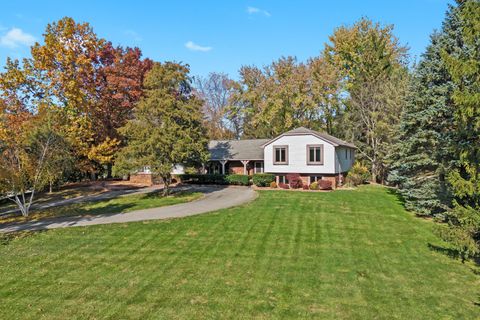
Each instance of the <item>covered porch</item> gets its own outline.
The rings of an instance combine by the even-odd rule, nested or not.
[[[237,174],[252,175],[255,173],[264,173],[264,164],[263,160],[210,160],[205,166],[205,173],[210,174]]]

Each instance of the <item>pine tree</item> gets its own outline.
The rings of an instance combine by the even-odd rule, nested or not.
[[[465,44],[464,48],[459,56],[443,51],[442,57],[446,64],[455,84],[455,89],[453,94],[455,126],[456,126],[455,149],[458,156],[458,166],[448,174],[448,179],[455,197],[453,209],[447,213],[448,228],[442,228],[440,233],[444,239],[453,243],[460,254],[463,262],[467,257],[477,255],[480,251],[480,1],[476,0],[461,1],[460,10],[460,17],[462,25],[462,34]]]
[[[431,37],[431,42],[411,77],[409,92],[402,116],[399,131],[399,140],[395,147],[393,162],[393,169],[389,176],[389,181],[397,185],[404,199],[407,209],[422,215],[430,215],[445,211],[451,202],[451,196],[445,180],[446,172],[451,165],[454,155],[452,149],[453,115],[452,96],[454,88],[454,83],[441,56],[443,51],[453,55],[459,55],[462,48],[462,40],[458,7],[451,5],[445,19],[441,32],[435,32]]]

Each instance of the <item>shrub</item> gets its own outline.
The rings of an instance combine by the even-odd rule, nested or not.
[[[356,162],[348,173],[346,179],[346,184],[353,186],[357,186],[366,183],[370,177],[369,169],[365,166],[360,163],[361,162]]]
[[[319,188],[318,183],[316,182],[312,182],[314,183],[311,183],[309,187],[311,191],[312,190],[318,190]]]
[[[297,189],[302,187],[303,183],[301,178],[299,174],[288,174],[287,177],[289,184],[292,189]]]
[[[250,184],[249,181],[249,177],[248,175],[232,174],[230,175],[226,175],[225,178],[226,182],[231,185],[242,185],[246,186]]]
[[[254,185],[258,186],[259,187],[265,187],[271,184],[271,182],[274,182],[275,180],[275,176],[272,174],[267,174],[264,173],[260,174],[254,174],[252,180]]]
[[[277,183],[274,181],[273,180],[270,184],[270,188],[277,188]]]
[[[303,190],[309,190],[309,186],[306,184],[303,185]]]
[[[283,183],[279,183],[278,186],[283,189],[289,189],[290,188],[288,184]]]
[[[246,175],[240,175],[234,174],[230,175],[212,174],[183,174],[178,176],[183,183],[198,184],[210,184],[229,185],[227,184],[234,185],[249,185],[249,177]]]
[[[186,166],[184,170],[185,174],[198,174],[198,169],[194,167],[188,166],[187,168]]]
[[[325,180],[321,179],[323,180],[318,180],[318,188],[321,190],[331,190],[332,188],[332,181],[328,180]]]
[[[181,174],[183,175],[178,175],[178,176],[183,183],[200,184],[227,184],[226,179],[225,181],[225,176],[220,174]]]

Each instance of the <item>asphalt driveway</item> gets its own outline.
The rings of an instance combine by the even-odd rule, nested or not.
[[[146,209],[122,213],[99,215],[86,217],[82,216],[72,217],[60,217],[22,223],[13,223],[0,226],[0,232],[7,233],[7,232],[30,231],[69,227],[86,226],[102,224],[121,223],[139,221],[163,219],[176,218],[200,214],[240,205],[251,201],[256,198],[256,192],[249,187],[231,186],[220,187],[216,186],[194,186],[191,190],[204,193],[203,197],[195,201],[164,207]]]

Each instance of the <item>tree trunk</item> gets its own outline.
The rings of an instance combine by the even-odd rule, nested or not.
[[[111,179],[112,177],[112,163],[108,163],[107,166],[107,179]]]
[[[164,185],[163,192],[163,196],[167,196],[170,192],[170,188],[169,188],[171,181],[171,176],[169,175],[165,175],[167,176],[162,176],[162,178]]]
[[[376,165],[375,161],[372,161],[372,167],[371,171],[373,172],[371,172],[372,178],[371,176],[372,182],[374,182],[375,183],[377,178]]]
[[[53,191],[53,181],[49,181],[49,193],[52,193]]]

